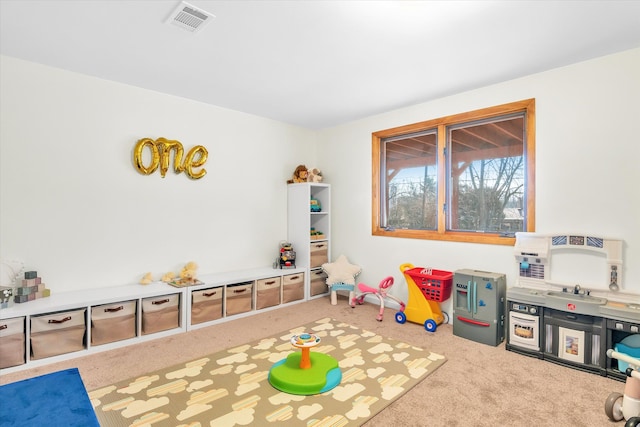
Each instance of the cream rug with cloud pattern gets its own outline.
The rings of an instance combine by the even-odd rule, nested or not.
[[[363,424],[426,377],[446,361],[443,356],[395,340],[389,339],[333,319],[327,318],[302,326],[293,328],[276,336],[226,350],[183,364],[91,391],[89,396],[102,427],[130,426],[143,427],[176,426],[185,427],[284,426],[326,427],[355,426]],[[322,338],[320,344],[311,350],[331,355],[338,361],[342,374],[341,383],[332,390],[322,394],[307,396],[294,395],[281,392],[272,387],[267,378],[272,365],[296,350],[290,343],[291,337],[305,332],[314,334]]]

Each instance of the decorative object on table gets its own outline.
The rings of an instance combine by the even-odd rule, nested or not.
[[[0,261],[0,308],[7,308],[12,302],[12,298],[14,291],[15,282],[24,269],[24,265],[21,261],[15,260],[10,260],[2,258]]]
[[[308,171],[305,165],[298,165],[294,171],[292,179],[288,180],[287,182],[288,184],[297,183],[302,183],[307,182],[308,176]]]
[[[195,262],[191,261],[186,264],[181,270],[177,278],[173,277],[168,273],[162,276],[171,279],[165,283],[167,283],[175,287],[181,287],[197,285],[203,283],[196,278],[196,274],[198,266]]]
[[[50,297],[50,289],[47,289],[41,278],[38,275],[36,271],[26,271],[22,280],[20,286],[16,287],[14,293],[14,303],[22,303],[34,300],[40,298]]]
[[[143,275],[139,282],[140,284],[145,285],[149,284],[153,282],[153,276],[151,272],[147,272],[147,273]]]
[[[188,262],[182,269],[180,273],[180,279],[184,281],[192,281],[196,280],[196,274],[198,267],[198,265],[194,262]]]
[[[8,308],[8,306],[10,302],[13,295],[13,288],[9,287],[4,287],[0,286],[0,308]]]
[[[319,231],[318,231],[313,227],[311,227],[310,232],[310,239],[313,240],[320,240],[325,239],[325,236],[323,232]]]
[[[355,278],[361,273],[361,267],[350,263],[345,255],[340,255],[335,262],[322,264],[322,270],[328,275],[326,282],[331,292],[331,305],[337,305],[337,290],[345,290],[349,291],[349,297],[348,302],[350,303],[354,297],[355,285]]]
[[[270,370],[268,380],[273,387],[283,392],[296,395],[313,395],[328,392],[340,384],[342,378],[342,374],[337,360],[332,356],[318,352],[311,353],[310,349],[320,344],[321,339],[318,335],[309,333],[292,335],[290,342],[293,347],[301,350],[301,352],[290,353],[287,357],[275,363]]]
[[[361,305],[363,304],[365,296],[369,294],[374,295],[379,299],[380,305],[380,309],[376,318],[378,321],[382,321],[385,307],[385,299],[388,298],[393,300],[398,303],[400,307],[400,311],[397,312],[395,318],[397,322],[402,324],[406,322],[406,316],[404,313],[405,307],[405,303],[401,300],[394,296],[389,294],[389,289],[394,285],[394,279],[392,276],[388,276],[381,281],[377,289],[370,287],[362,282],[357,285],[361,293],[356,297],[351,300],[351,305],[353,309],[356,304]]]
[[[16,280],[22,273],[24,269],[24,262],[17,260],[11,260],[3,258],[0,261],[0,286],[5,287],[13,287]]]
[[[180,288],[181,287],[185,287],[203,284],[204,282],[201,281],[197,279],[185,279],[175,278],[167,282],[165,282],[172,286]]]
[[[173,280],[176,276],[174,272],[167,272],[162,276],[161,281],[168,283],[169,282]]]
[[[308,182],[319,183],[323,181],[323,176],[321,171],[317,168],[313,168],[309,170],[308,171],[308,175],[307,180]]]
[[[319,200],[312,197],[311,196],[310,203],[310,212],[321,212],[321,204]]]
[[[296,268],[295,260],[296,258],[296,254],[290,242],[284,241],[280,243],[280,254],[278,260],[279,269]]]
[[[183,287],[204,284],[196,278],[196,274],[198,266],[195,262],[191,261],[184,266],[177,275],[172,272],[167,272],[161,277],[161,281],[176,287]],[[144,275],[139,284],[147,285],[154,281],[152,273],[150,272]]]

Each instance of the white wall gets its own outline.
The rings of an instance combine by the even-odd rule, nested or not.
[[[371,132],[444,116],[529,98],[536,98],[536,232],[581,232],[624,240],[624,279],[628,291],[640,292],[640,146],[638,138],[638,122],[640,118],[640,49],[636,49],[499,84],[368,118],[323,132],[319,163],[332,183],[332,217],[333,255],[345,254],[363,269],[360,280],[373,286],[389,274],[395,277],[394,294],[406,298],[406,285],[398,267],[404,263],[452,271],[463,267],[506,273],[509,286],[514,286],[517,272],[513,247],[380,237],[371,236]]]
[[[278,241],[286,239],[286,182],[298,163],[314,163],[317,133],[262,118],[2,56],[0,60],[0,159],[0,256],[24,261],[28,269],[36,270],[53,292],[136,283],[145,272],[153,272],[157,279],[167,271],[177,272],[188,261],[198,262],[200,274],[270,265],[278,254]],[[143,137],[176,139],[182,142],[186,151],[197,144],[208,149],[207,175],[199,180],[191,180],[184,173],[177,175],[170,170],[163,180],[158,171],[148,177],[141,174],[133,167],[132,154],[135,143]]]
[[[332,188],[332,252],[336,257],[342,253],[363,267],[361,281],[374,285],[389,274],[396,278],[395,294],[406,299],[406,286],[398,267],[405,262],[447,270],[470,268],[507,273],[509,285],[514,285],[516,270],[513,247],[377,237],[371,236],[371,135],[374,131],[527,98],[536,98],[537,128],[537,232],[581,232],[625,239],[624,276],[627,290],[640,293],[640,211],[637,122],[640,115],[640,48],[394,111],[317,133],[253,116],[0,56],[0,256],[25,260],[28,268],[37,270],[54,292],[136,282],[143,273],[177,271],[186,261],[198,261],[202,273],[269,265],[276,255],[277,243],[286,237],[286,181],[298,163],[320,167]],[[208,175],[197,182],[176,174],[143,176],[134,169],[131,159],[133,146],[140,137],[179,139],[187,149],[199,144],[209,149]]]

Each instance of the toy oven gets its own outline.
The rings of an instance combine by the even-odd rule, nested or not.
[[[531,351],[540,351],[540,311],[538,307],[517,302],[509,302],[509,328],[508,337],[510,346],[516,347]]]

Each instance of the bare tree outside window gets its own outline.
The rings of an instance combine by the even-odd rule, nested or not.
[[[524,115],[519,114],[512,117],[490,119],[478,124],[451,127],[448,134],[450,151],[449,166],[450,193],[448,198],[449,212],[447,228],[451,230],[499,233],[511,233],[524,230],[524,208],[521,204],[524,193],[524,150],[525,142]]]
[[[515,231],[534,231],[535,185],[535,100],[531,99],[432,120],[373,133],[373,199],[372,234],[391,237],[402,237],[500,244],[513,244]]]
[[[389,215],[388,226],[396,228],[435,230],[437,225],[436,221],[437,191],[435,180],[427,175],[428,171],[428,167],[424,167],[424,177],[420,180],[405,178],[401,180],[396,179],[391,182],[389,188]]]

